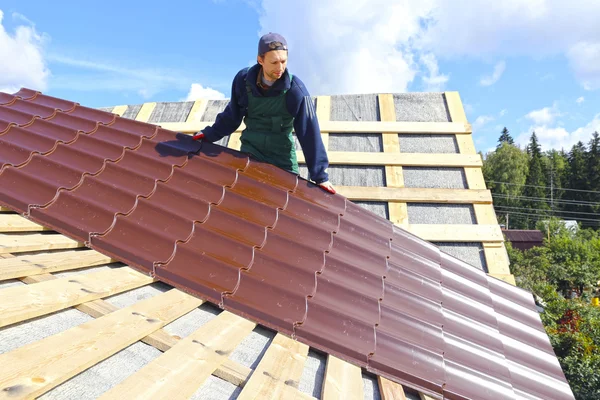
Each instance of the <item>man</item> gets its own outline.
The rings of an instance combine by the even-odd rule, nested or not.
[[[241,136],[241,151],[260,161],[267,162],[294,173],[299,173],[292,130],[294,130],[302,148],[311,180],[328,192],[335,193],[334,189],[328,180],[328,158],[321,138],[319,125],[312,99],[301,80],[287,71],[288,50],[286,41],[280,34],[270,33],[261,37],[258,46],[257,64],[249,68],[245,68],[238,72],[233,81],[230,101],[225,110],[218,115],[214,124],[205,128],[194,136],[195,140],[217,141],[236,130],[244,119],[246,127]]]

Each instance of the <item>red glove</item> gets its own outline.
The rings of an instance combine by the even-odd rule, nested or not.
[[[333,194],[337,193],[336,192],[330,182],[327,181],[322,183],[318,185],[323,189]]]
[[[199,132],[195,134],[192,138],[194,140],[202,140],[204,137],[205,136],[203,132]]]

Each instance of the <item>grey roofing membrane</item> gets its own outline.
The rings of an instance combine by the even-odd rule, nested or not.
[[[177,122],[185,122],[189,114],[194,103],[192,100],[188,102],[177,103],[169,102],[157,102],[155,107],[149,118],[148,122],[152,123]]]
[[[408,222],[412,224],[476,224],[476,220],[473,206],[469,204],[454,204],[414,203],[407,203],[408,217]]]
[[[458,154],[459,150],[455,135],[437,134],[399,134],[399,144],[400,152],[405,153],[451,153]]]

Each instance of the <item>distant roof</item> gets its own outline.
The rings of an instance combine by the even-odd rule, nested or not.
[[[502,231],[510,242],[537,242],[542,243],[544,239],[544,236],[542,232],[538,230],[514,230],[510,229],[508,230],[502,230]]]

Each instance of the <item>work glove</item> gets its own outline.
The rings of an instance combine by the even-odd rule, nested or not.
[[[333,194],[337,193],[329,181],[326,181],[319,184],[318,184],[322,189],[327,191]]]
[[[192,139],[195,140],[202,140],[204,137],[205,136],[203,132],[199,132],[194,135],[193,135]]]

